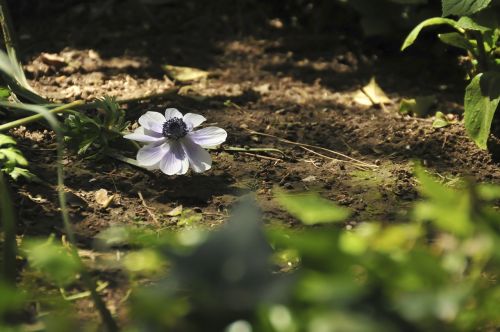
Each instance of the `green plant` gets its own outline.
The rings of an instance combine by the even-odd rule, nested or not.
[[[64,130],[65,140],[71,148],[75,149],[79,155],[86,155],[89,157],[95,157],[104,155],[109,151],[110,145],[113,141],[123,138],[121,133],[127,127],[129,123],[125,121],[125,112],[116,101],[113,97],[105,97],[95,102],[98,112],[95,117],[88,116],[80,112],[71,112],[64,121]]]
[[[486,149],[492,121],[500,101],[500,49],[499,45],[500,29],[497,7],[491,0],[442,0],[442,11],[443,17],[436,17],[425,20],[415,27],[407,37],[402,46],[402,51],[414,43],[422,29],[430,26],[441,25],[448,25],[457,31],[439,34],[439,39],[444,43],[461,49],[467,52],[468,74],[470,82],[465,91],[464,108],[465,127],[468,134],[478,147]],[[458,20],[447,18],[447,16],[459,16]]]
[[[29,179],[33,179],[34,175],[27,169],[28,163],[26,159],[23,155],[21,151],[15,147],[17,143],[12,137],[6,135],[0,134],[0,171],[8,175],[13,179],[16,180],[20,177],[23,177]]]

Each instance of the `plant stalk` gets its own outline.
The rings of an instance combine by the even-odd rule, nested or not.
[[[35,112],[45,118],[56,134],[57,148],[57,180],[58,186],[57,188],[62,217],[65,231],[71,244],[71,251],[72,255],[82,268],[80,273],[82,281],[91,294],[92,299],[96,308],[100,315],[104,326],[107,332],[115,332],[119,331],[118,325],[112,316],[106,305],[100,296],[97,291],[97,285],[85,267],[77,250],[75,235],[70,220],[66,200],[66,194],[64,190],[64,172],[62,162],[64,151],[64,147],[63,134],[56,119],[53,114],[55,110],[49,111],[45,110],[41,107],[36,105],[28,105],[20,103],[14,104],[0,101],[0,106],[16,108],[25,110]],[[58,107],[60,112],[62,108],[69,109],[75,105],[69,104]],[[78,105],[83,103],[83,101],[77,101],[76,104]]]
[[[29,116],[24,118],[18,119],[2,125],[0,125],[0,132],[12,129],[19,126],[24,125],[44,119],[44,115],[40,114]],[[57,107],[47,112],[53,114],[61,113],[76,107],[84,104],[84,101],[79,100],[74,102]]]
[[[0,276],[0,280],[6,283],[10,286],[15,286],[16,274],[16,250],[17,252],[16,243],[16,224],[14,212],[12,206],[12,202],[7,183],[4,178],[4,173],[0,170],[0,218],[4,236],[3,260],[3,264],[1,267]]]
[[[18,60],[17,53],[17,42],[15,38],[10,12],[7,5],[5,0],[0,0],[0,24],[1,26],[7,53],[11,59]]]
[[[473,35],[477,42],[478,52],[478,58],[479,72],[484,72],[488,71],[489,67],[488,58],[484,45],[484,41],[483,36],[480,31],[472,31]]]

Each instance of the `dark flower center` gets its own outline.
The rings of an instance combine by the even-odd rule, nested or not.
[[[181,118],[178,118],[174,117],[165,122],[163,125],[162,133],[164,137],[171,139],[179,139],[183,137],[187,134],[188,130],[187,131],[187,126]]]

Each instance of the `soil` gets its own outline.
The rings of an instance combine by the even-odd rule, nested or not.
[[[161,111],[168,107],[204,115],[210,123],[226,129],[228,137],[225,147],[276,148],[284,153],[213,151],[213,168],[205,173],[170,177],[158,172],[144,171],[114,159],[88,160],[69,153],[64,160],[66,186],[73,222],[83,249],[90,249],[95,235],[112,225],[143,225],[154,228],[183,228],[180,217],[167,215],[179,205],[203,217],[195,222],[213,228],[225,221],[232,205],[243,193],[254,192],[264,212],[266,222],[298,226],[298,222],[281,210],[272,197],[277,190],[297,192],[313,190],[353,211],[344,227],[364,221],[379,220],[390,223],[409,219],[409,207],[418,197],[413,170],[414,163],[421,163],[432,173],[446,181],[466,176],[476,181],[500,182],[500,168],[488,152],[478,149],[468,138],[460,121],[445,128],[434,129],[432,117],[416,118],[398,113],[400,99],[433,94],[438,100],[434,108],[461,120],[464,83],[460,71],[444,47],[425,57],[422,48],[403,55],[397,52],[398,45],[363,39],[357,30],[340,26],[337,30],[313,31],[307,27],[297,28],[268,8],[247,8],[248,4],[229,7],[186,1],[168,1],[164,4],[135,7],[137,2],[106,1],[104,6],[91,2],[74,5],[46,5],[30,10],[23,7],[14,10],[26,72],[35,91],[55,101],[91,100],[106,95],[127,99],[162,93],[174,87],[182,87],[179,94],[124,105],[128,119],[134,123],[145,110]],[[57,202],[54,137],[42,124],[11,130],[30,162],[30,168],[44,183],[13,183],[22,235],[40,236],[63,233]],[[353,97],[374,76],[391,101],[384,105],[359,105]],[[182,84],[168,77],[161,67],[167,64],[202,69],[211,73],[207,79]],[[348,159],[314,147],[309,149],[281,141],[277,138],[332,150],[377,167],[361,167]],[[103,188],[115,199],[106,209],[96,202],[95,193]],[[108,293],[108,304],[119,310],[123,288]],[[81,303],[82,312],[92,316],[92,311]],[[50,12],[52,19],[49,27],[45,18]],[[133,151],[122,151],[133,159]],[[115,275],[100,276],[114,280]],[[259,135],[252,132],[264,133],[275,137]]]

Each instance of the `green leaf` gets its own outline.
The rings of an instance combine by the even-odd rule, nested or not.
[[[29,171],[28,169],[19,167],[15,167],[7,174],[15,181],[17,181],[18,178],[22,177],[26,179],[27,180],[33,180],[37,179],[37,176]]]
[[[492,200],[496,200],[500,199],[500,186],[492,184],[481,184],[477,186],[477,191],[479,195],[482,199],[490,201]]]
[[[450,125],[450,123],[446,117],[443,113],[438,111],[437,113],[436,111],[435,119],[433,122],[432,126],[435,128],[442,128]]]
[[[417,38],[421,30],[426,27],[437,25],[448,25],[458,29],[459,27],[455,20],[439,17],[436,17],[425,20],[416,26],[410,33],[405,40],[401,48],[401,51],[405,50],[405,49],[413,44]]]
[[[442,0],[442,16],[445,17],[450,15],[463,16],[470,15],[475,13],[487,7],[491,2],[491,0]]]
[[[0,87],[0,100],[6,100],[11,94],[11,92],[9,88],[5,87]]]
[[[487,149],[487,143],[493,118],[500,101],[500,73],[496,72],[489,72],[476,75],[466,88],[464,104],[465,114],[464,118],[465,122],[465,127],[468,134],[478,146],[483,149]]]
[[[457,32],[451,32],[453,33],[438,34],[438,38],[444,43],[448,45],[460,48],[465,50],[472,51],[473,51],[474,47],[474,45],[467,39],[461,34]]]
[[[7,163],[10,163],[14,165],[25,166],[29,165],[28,164],[27,160],[25,158],[19,150],[11,147],[12,148],[0,149],[0,156],[2,155],[7,159]]]
[[[421,168],[417,168],[415,172],[421,185],[419,189],[421,193],[427,200],[418,203],[415,207],[414,213],[417,220],[426,221],[431,221],[440,229],[461,235],[469,235],[473,228],[473,224],[470,218],[471,214],[471,200],[468,192],[455,190],[444,186],[437,182],[434,178],[429,175]]]
[[[491,30],[491,28],[478,24],[476,21],[469,17],[464,16],[459,19],[457,23],[460,27],[466,30],[472,30],[479,31],[483,32]]]
[[[338,206],[332,202],[323,198],[319,194],[311,193],[290,195],[282,193],[278,193],[277,198],[278,202],[291,214],[303,223],[307,225],[312,225],[322,223],[340,222],[346,219],[350,214],[349,210]]]
[[[37,240],[28,240],[23,246],[24,251],[31,267],[42,272],[50,279],[60,286],[66,285],[75,280],[81,268],[80,263],[71,254],[69,249],[61,245],[54,242],[54,236],[45,241]]]
[[[7,145],[15,145],[16,143],[16,142],[12,137],[2,134],[0,134],[0,146]]]
[[[433,94],[428,96],[423,96],[417,97],[413,99],[402,99],[400,106],[400,113],[405,114],[413,114],[417,116],[422,117],[426,116],[429,112],[430,108],[433,106],[436,101],[436,98]]]

